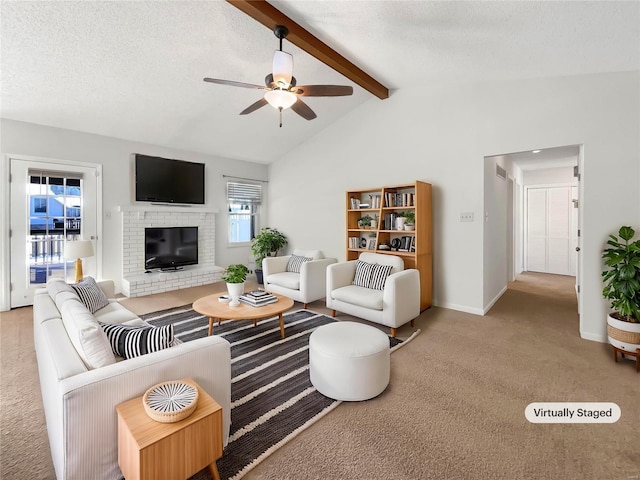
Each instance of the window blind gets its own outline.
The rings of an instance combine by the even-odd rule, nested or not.
[[[231,182],[227,182],[227,198],[229,203],[252,204],[261,204],[262,198],[262,185]]]

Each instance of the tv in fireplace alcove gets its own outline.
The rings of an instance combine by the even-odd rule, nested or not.
[[[160,269],[164,271],[171,270],[178,270],[185,266],[198,264],[198,227],[147,227],[145,230],[145,270]]]

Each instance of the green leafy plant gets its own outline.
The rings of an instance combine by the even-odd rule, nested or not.
[[[277,230],[269,227],[265,227],[252,239],[251,250],[255,259],[257,269],[261,269],[262,261],[265,257],[274,255],[288,243],[286,236]]]
[[[246,281],[247,276],[250,271],[245,265],[241,264],[233,264],[226,267],[222,280],[228,283],[234,283],[232,284],[242,283]]]
[[[635,231],[630,226],[622,226],[618,231],[619,238],[611,234],[602,256],[608,268],[601,273],[605,284],[603,291],[603,296],[610,301],[612,307],[616,312],[615,318],[628,322],[637,323],[640,319],[640,240],[631,241],[635,235]]]
[[[413,211],[405,211],[398,214],[405,218],[407,224],[415,224],[415,212]]]
[[[367,226],[371,226],[371,223],[373,219],[374,218],[369,215],[363,215],[358,221],[358,223],[362,226],[366,227]]]

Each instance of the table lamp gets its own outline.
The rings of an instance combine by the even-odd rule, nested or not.
[[[82,258],[92,257],[94,254],[91,240],[77,240],[75,241],[69,241],[65,242],[64,255],[65,259],[70,260],[75,260],[75,283],[79,282],[83,279]]]

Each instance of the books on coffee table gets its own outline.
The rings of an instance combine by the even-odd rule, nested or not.
[[[276,297],[268,292],[261,290],[256,290],[247,292],[240,296],[239,300],[244,303],[252,306],[257,307],[263,306],[272,303],[277,302],[277,297]]]

